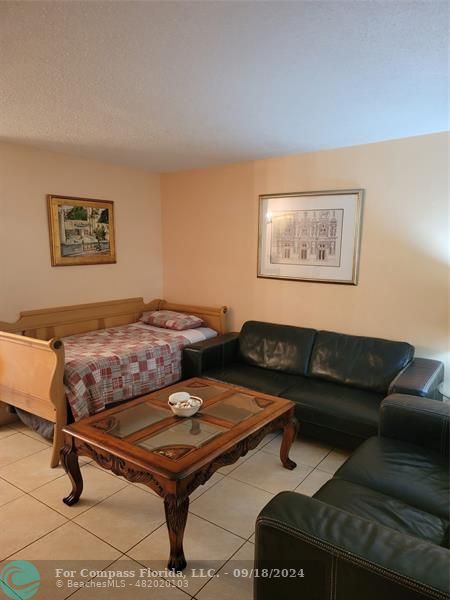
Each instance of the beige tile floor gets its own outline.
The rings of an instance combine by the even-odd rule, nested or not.
[[[59,560],[78,569],[95,565],[95,570],[137,570],[146,568],[164,570],[169,548],[162,501],[145,486],[129,483],[85,460],[82,465],[84,490],[80,503],[68,508],[60,499],[69,492],[70,484],[62,468],[48,468],[50,451],[47,443],[22,425],[0,426],[0,561],[19,560]],[[236,567],[250,568],[254,550],[254,522],[261,508],[278,492],[289,488],[311,496],[324,484],[347,458],[348,453],[316,442],[296,439],[289,455],[298,465],[294,471],[283,469],[279,461],[280,436],[264,439],[259,447],[236,463],[221,470],[191,496],[190,511],[185,534],[185,551],[190,567],[196,568],[201,577],[187,576],[183,582],[175,582],[167,575],[150,579],[155,585],[152,590],[135,587],[126,589],[93,587],[104,580],[96,573],[87,579],[92,586],[79,589],[55,588],[54,574],[43,577],[37,600],[41,598],[84,600],[106,597],[112,600],[125,600],[144,597],[154,600],[223,600],[232,599],[249,600],[253,597],[251,579],[237,579],[227,575]],[[206,569],[216,569],[223,577],[209,577]],[[126,585],[135,585],[131,579]]]

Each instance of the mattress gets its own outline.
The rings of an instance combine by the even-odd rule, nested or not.
[[[75,421],[105,409],[109,405],[143,395],[155,390],[172,384],[181,379],[181,361],[183,348],[189,344],[216,335],[211,329],[176,331],[159,328],[138,322],[128,325],[104,329],[63,338],[65,350],[65,369],[64,380],[67,399]]]
[[[65,353],[65,367],[64,378],[66,397],[75,421],[105,409],[110,405],[143,395],[172,384],[181,379],[181,368],[182,350],[187,345],[217,336],[217,331],[203,327],[181,331],[165,329],[138,322],[133,324],[74,335],[63,338]],[[17,410],[18,417],[29,426],[48,438],[52,431],[52,424],[42,418]]]

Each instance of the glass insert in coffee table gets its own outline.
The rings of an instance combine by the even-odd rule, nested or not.
[[[219,435],[229,430],[216,424],[205,422],[195,418],[188,418],[174,424],[141,439],[136,443],[141,447],[157,452],[166,448],[178,448],[183,447],[184,451],[176,454],[177,457],[185,454],[192,448],[200,448]]]
[[[145,484],[163,498],[170,543],[170,555],[168,565],[170,569],[183,569],[186,565],[182,542],[188,512],[189,496],[199,486],[204,484],[219,468],[233,463],[259,444],[268,433],[283,430],[280,452],[281,464],[289,470],[297,466],[288,456],[297,428],[294,412],[294,403],[284,399],[212,380],[195,378],[168,387],[64,427],[65,444],[61,452],[62,463],[72,483],[72,491],[63,501],[69,505],[77,503],[83,490],[83,482],[78,460],[79,455],[89,456],[102,467],[131,481]],[[184,391],[203,399],[203,405],[195,415],[187,418],[179,417],[173,414],[167,402],[172,393]]]
[[[238,392],[229,395],[208,406],[202,410],[203,414],[217,417],[228,421],[234,423],[240,422],[254,415],[259,413],[272,404],[272,401],[250,395],[246,393]]]
[[[161,408],[150,403],[142,403],[129,408],[124,409],[107,418],[102,419],[92,424],[93,427],[101,430],[108,434],[119,438],[123,438],[144,428],[159,422],[171,416],[171,412],[167,409]]]
[[[148,400],[129,407],[125,406],[109,416],[93,421],[92,427],[114,437],[127,440],[142,448],[176,460],[193,450],[203,446],[222,434],[227,433],[234,425],[261,413],[271,405],[274,401],[241,391],[237,391],[217,384],[195,382],[177,386],[177,391],[184,391],[202,398],[204,406],[193,418],[181,419],[174,417],[167,404],[169,394],[167,389],[160,390],[148,396]]]

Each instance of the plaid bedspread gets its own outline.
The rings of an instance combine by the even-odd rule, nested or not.
[[[64,338],[66,360],[65,369],[65,379],[66,395],[75,420],[95,413],[103,409],[109,404],[135,397],[174,383],[181,378],[181,352],[183,347],[190,343],[189,339],[180,333],[156,332],[132,325],[110,328]]]

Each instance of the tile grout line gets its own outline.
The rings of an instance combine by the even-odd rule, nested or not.
[[[112,543],[105,540],[98,535],[88,529],[84,526],[79,523],[73,522],[75,521],[70,521],[81,528],[97,538],[104,543],[108,544],[110,546],[114,549],[124,554],[129,551],[133,548],[140,543],[150,535],[151,535],[163,525],[164,523],[156,526],[153,530],[146,534],[139,540],[129,548],[125,551],[113,545]]]
[[[88,507],[84,510],[70,517],[60,512],[55,508],[44,501],[34,496],[30,493],[28,493],[33,499],[37,500],[43,504],[47,507],[61,515],[71,522],[76,518],[80,516],[104,501],[108,499],[119,492],[125,488],[127,484],[119,489],[96,501],[92,505]]]
[[[36,491],[50,484],[58,479],[65,476],[68,477],[68,474],[63,470],[60,476],[56,477],[53,479],[35,488],[34,488],[27,493],[30,493]],[[104,469],[99,469],[101,470],[106,474],[114,478],[118,477],[120,480],[124,479],[124,478],[117,476],[108,470]],[[80,470],[83,475],[82,469],[87,466],[92,466],[90,462],[88,462],[80,465]],[[69,487],[70,485],[70,479],[69,481]],[[84,478],[83,481],[84,483]]]
[[[15,487],[24,493],[29,494],[55,481],[66,475],[66,473],[63,473],[48,481],[47,482],[37,486],[37,487],[30,490],[26,490],[19,487],[18,484],[13,483],[9,481],[3,476],[2,476],[0,472],[0,479],[1,479],[7,483]],[[29,457],[24,457],[27,458]]]
[[[215,573],[216,576],[224,567],[225,567],[227,563],[229,563],[238,552],[243,548],[246,543],[248,543],[248,540],[245,540],[231,555],[229,558],[224,561],[224,562]],[[201,591],[211,582],[213,578],[211,576],[206,583],[194,594],[197,595]]]
[[[27,492],[23,492],[23,495],[27,495],[65,519],[65,522],[51,529],[24,546],[21,547],[5,557],[1,561],[6,560],[15,554],[24,550],[28,547],[44,538],[60,528],[63,527],[69,523],[72,523],[95,537],[115,550],[127,555],[134,548],[152,534],[165,525],[163,522],[125,551],[118,548],[111,543],[105,540],[82,525],[73,521],[73,519],[82,514],[84,514],[90,509],[116,494],[122,490],[117,490],[101,500],[82,513],[73,517],[67,517],[49,505]],[[188,511],[196,517],[217,527],[243,540],[243,544],[239,548],[252,537],[253,533],[247,538],[230,530],[190,511]],[[5,504],[6,505],[20,498],[17,498]],[[130,557],[133,560],[137,560]]]
[[[33,497],[29,492],[26,492],[17,488],[24,493],[22,494],[28,496],[31,498],[57,514],[59,516],[65,519],[65,522],[50,530],[38,537],[30,543],[25,545],[18,549],[14,552],[6,557],[0,560],[6,560],[18,552],[20,552],[28,547],[34,543],[42,539],[51,533],[64,526],[71,521],[63,515],[47,505],[43,502],[38,499]],[[9,503],[22,498],[22,496],[18,497],[20,498],[16,498],[2,506],[4,506]]]
[[[5,479],[0,475],[0,481],[2,481],[8,484],[16,489],[21,492],[21,495],[27,495],[28,493],[20,488],[16,485],[11,483]],[[0,506],[0,511],[4,505],[5,506],[11,502],[17,500],[22,496],[19,496],[10,500],[9,500]]]
[[[225,531],[244,540],[246,540],[246,538],[239,534],[238,534],[233,531],[227,529],[221,525],[207,519],[203,516],[201,516],[189,510],[189,514],[190,513],[196,517],[201,519]]]
[[[246,538],[219,525],[209,520],[194,513],[189,510],[188,517],[189,520],[189,514],[194,515],[195,517],[221,529],[222,530],[239,538],[245,540]],[[151,535],[155,533],[159,528],[166,526],[166,522],[165,521],[159,525],[156,529],[149,533],[142,539],[127,550],[127,552],[132,550]]]
[[[16,550],[11,554],[0,560],[5,560],[17,553],[25,549],[34,543],[42,539],[68,523],[73,523],[89,533],[95,536],[95,537],[115,550],[125,554],[124,551],[116,547],[112,544],[91,531],[79,523],[75,523],[74,519],[83,514],[84,514],[107,499],[110,498],[126,487],[126,486],[101,499],[81,513],[68,518],[66,515],[61,513],[56,509],[46,503],[46,502],[35,497],[29,492],[22,490],[16,486],[12,486],[22,492],[22,494],[30,497],[58,515],[65,519],[65,522],[50,530],[38,537],[28,544]],[[190,511],[189,512],[197,517],[233,535],[245,540],[242,536],[223,527]],[[128,552],[131,550],[145,539],[154,533],[158,529],[164,525],[163,522],[154,529],[125,551]],[[5,505],[20,499],[24,496],[19,497],[7,502]],[[209,488],[210,489],[220,482],[217,482]],[[128,483],[125,485],[134,485],[129,483]],[[52,482],[60,478],[58,477]],[[209,490],[205,490],[204,493]]]
[[[260,451],[271,456],[275,456],[279,457],[280,453],[278,451],[277,453],[271,452],[262,448]],[[328,451],[327,451],[326,455],[322,457],[319,461],[314,467],[314,468],[324,460],[325,460],[330,453],[336,449],[332,448]],[[302,465],[311,467],[314,465],[309,465],[305,463],[302,463],[299,459],[299,464],[304,464]],[[280,459],[280,463],[281,465],[281,461]]]
[[[189,498],[189,507],[198,499],[202,496],[208,491],[216,486],[223,478],[227,476],[223,474],[219,474],[223,477],[217,481],[209,486],[204,488],[195,498],[191,500],[190,496]],[[211,478],[218,472],[216,471]],[[203,486],[199,486],[198,490],[200,488]]]
[[[13,435],[17,434],[18,432],[14,431],[16,430],[11,430],[11,433],[10,433],[6,435],[1,436],[0,439],[1,440],[7,439],[7,438],[12,436]]]
[[[319,463],[317,466],[318,468],[319,466],[329,455],[334,449],[333,447],[323,458]]]
[[[248,481],[243,481],[235,477],[234,478],[232,474],[229,474],[230,478],[234,480],[232,481],[237,481],[244,484],[254,488],[259,491],[263,491],[272,494],[273,496],[280,492],[274,492],[258,486],[252,483],[246,482]],[[289,491],[292,491],[296,489],[315,469],[315,468],[308,465],[303,465],[301,466],[306,467],[311,470],[309,471],[308,472],[294,488],[289,488]]]
[[[31,430],[27,426],[23,425],[23,428],[16,428],[12,426],[8,425],[5,426],[12,430],[14,434],[21,434],[26,435],[31,438],[37,440],[35,441],[45,440],[45,442],[41,442],[41,443],[45,443],[49,445],[50,448],[53,444],[43,436],[42,436],[38,433]],[[31,433],[35,433],[35,435],[31,435]],[[8,437],[10,436],[5,436]]]
[[[10,588],[6,581],[2,580],[1,580],[3,585],[9,590],[9,592],[8,597],[12,599],[13,600],[23,600],[23,598],[20,598],[12,588]]]
[[[320,464],[325,461],[332,452],[336,450],[339,450],[339,448],[335,447],[330,450],[330,451],[320,462],[317,466],[316,468],[319,468]],[[318,469],[333,476],[337,469],[332,473],[330,473],[327,471],[323,469]]]
[[[177,587],[179,586],[173,585],[171,584],[169,579],[167,579],[163,576],[160,577],[166,581],[169,581],[171,589],[172,588],[174,588],[186,594],[190,599],[194,598],[195,597],[191,594],[190,594],[181,588]],[[142,566],[142,567],[148,569],[153,567],[146,565],[139,559],[134,558],[130,556],[126,553],[124,553],[124,556]]]
[[[292,491],[299,493],[303,493],[304,492],[299,492],[297,491],[300,486],[312,475],[316,472],[316,470],[318,469],[314,468]],[[326,472],[322,471],[320,471],[324,473]]]
[[[1,559],[1,561],[6,560],[18,552],[22,551],[31,545],[39,541],[55,531],[60,528],[68,524],[68,523],[72,523],[77,526],[86,531],[104,543],[108,545],[115,550],[120,551],[123,555],[123,551],[117,548],[105,540],[101,538],[81,525],[72,520],[76,517],[69,518],[63,515],[56,510],[39,499],[24,491],[24,494],[29,496],[47,508],[54,512],[59,516],[65,519],[65,522],[50,530],[33,540],[33,541],[18,549],[11,554]],[[107,497],[109,497],[121,490],[118,490],[111,495]],[[15,499],[18,500],[19,498]]]
[[[51,442],[36,432],[33,432],[37,434],[35,435],[30,435],[29,428],[27,428],[27,431],[21,430],[15,430],[14,429],[15,433],[20,433],[27,436],[28,437],[46,445],[47,447],[52,448],[52,442]],[[41,440],[45,440],[46,441],[41,441]]]
[[[128,552],[132,551],[135,547],[141,543],[146,539],[152,535],[158,530],[165,527],[167,523],[163,522],[152,531],[145,535],[142,539],[137,542],[127,550],[123,553],[126,555],[132,560],[137,562],[143,566],[143,567],[148,568],[148,566],[143,563],[138,559],[128,556]],[[194,513],[190,513],[195,516],[195,517],[223,530],[224,531],[236,537],[240,538],[243,542],[239,548],[248,541],[248,538],[244,538],[244,537],[217,524],[209,520]],[[254,534],[252,533],[249,537],[250,537]],[[224,561],[227,562],[228,559]],[[172,587],[177,587],[176,585]]]
[[[100,570],[103,571],[122,558],[126,554],[122,553],[122,556],[119,557],[113,560]],[[77,588],[79,589],[75,589],[67,596],[65,596],[64,600],[72,596],[83,589],[84,588]],[[88,579],[89,582],[95,579],[95,577],[92,577]]]
[[[95,502],[85,510],[73,516],[69,517],[59,511],[31,494],[67,475],[63,472],[51,480],[28,491],[9,481],[0,475],[0,479],[21,493],[22,495],[6,502],[1,506],[5,506],[26,495],[39,502],[44,506],[64,518],[64,522],[48,531],[6,557],[2,561],[7,559],[20,552],[42,539],[48,536],[68,523],[73,523],[105,544],[114,550],[120,553],[120,556],[111,561],[105,568],[124,557],[140,564],[145,568],[149,568],[138,560],[129,556],[128,553],[163,526],[164,528],[165,523],[160,524],[129,548],[125,551],[118,548],[98,535],[94,533],[82,525],[73,521],[79,516],[87,513],[90,509],[95,507],[124,489],[128,485],[133,485],[132,483],[125,480],[125,485],[121,488]],[[276,455],[263,449],[277,437],[274,436],[254,452],[236,461],[234,468],[227,473],[221,473],[219,469],[217,473],[221,475],[221,479],[204,489],[192,502],[192,504],[206,493],[210,489],[214,488],[223,478],[228,478],[232,480],[248,486],[256,490],[265,492],[274,495],[274,492],[259,487],[253,484],[239,480],[233,475],[234,471],[258,453],[263,452],[267,454]],[[217,571],[218,574],[224,567],[243,547],[247,543],[254,544],[250,540],[254,534],[253,531],[246,539],[241,535],[236,533],[201,516],[190,510],[189,512],[196,517],[242,540],[240,546],[235,550],[231,556],[227,558]],[[319,467],[336,448],[331,448],[323,458],[313,467],[310,465],[302,465],[311,469],[301,480],[294,489],[295,490],[313,473],[317,470],[331,476],[334,475]],[[194,599],[210,582],[210,578],[193,595],[178,586],[171,586],[181,591],[190,598]],[[51,446],[47,446],[35,452],[6,464],[2,468],[11,465],[47,450]],[[12,433],[1,439],[8,439],[9,437],[21,434],[33,439],[39,443],[44,444],[33,436],[19,430],[12,429]],[[106,471],[94,463],[84,463],[82,467],[90,465],[104,471]],[[66,598],[71,597],[80,590],[75,589]],[[113,473],[105,472],[112,477],[114,477]]]
[[[79,527],[88,533],[92,535],[105,544],[109,546],[113,549],[121,553],[122,554],[124,554],[124,551],[116,547],[111,543],[99,537],[99,536],[82,525],[71,520],[69,522]]]
[[[46,447],[44,449],[38,450],[27,455],[21,457],[5,464],[0,467],[0,469],[2,469],[18,462],[21,460],[23,460],[49,449],[50,448]],[[12,436],[9,436],[1,439],[7,439]],[[33,439],[28,436],[27,435],[28,439]]]
[[[3,558],[0,558],[0,562],[1,561],[7,560],[19,552],[21,552],[36,542],[44,538],[58,529],[66,525],[69,521],[64,522],[66,523],[61,523],[61,524],[48,531],[32,541],[24,546],[16,550],[10,554]],[[58,514],[58,516],[62,516],[59,513]]]

